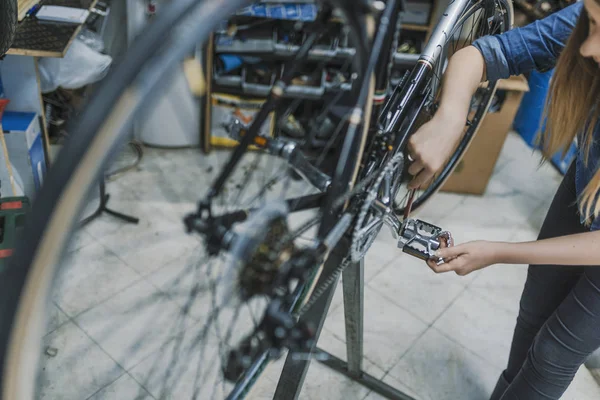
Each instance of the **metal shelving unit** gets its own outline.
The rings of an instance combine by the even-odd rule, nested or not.
[[[223,94],[256,100],[266,98],[276,80],[283,74],[285,62],[291,59],[299,49],[305,38],[292,29],[297,20],[282,18],[270,18],[263,16],[256,16],[261,10],[250,10],[242,9],[225,24],[221,29],[214,32],[207,48],[206,55],[208,81],[205,108],[205,123],[202,137],[205,151],[211,151],[212,101],[213,94]],[[340,91],[351,91],[352,83],[349,74],[340,74],[339,67],[348,64],[355,55],[356,50],[348,45],[350,39],[333,15],[332,24],[339,24],[341,29],[329,38],[325,38],[310,51],[308,59],[320,73],[303,71],[299,73],[295,83],[289,86],[283,94],[286,99],[318,102]],[[259,3],[270,4],[299,4],[303,6],[316,4],[313,0],[289,1],[266,0]],[[311,23],[305,19],[312,14],[310,8],[298,8],[298,19]],[[224,63],[225,59],[234,64],[234,68],[219,68],[219,62]],[[259,72],[263,75],[258,78],[254,64],[263,64]],[[243,63],[247,59],[253,59],[251,63]],[[341,84],[335,83],[336,78],[340,80]]]
[[[281,18],[270,18],[263,16],[256,16],[261,10],[252,10],[242,9],[227,22],[239,22],[240,26],[244,25],[244,30],[225,24],[221,29],[214,32],[206,50],[205,59],[207,63],[207,95],[204,104],[205,122],[202,135],[204,152],[211,151],[211,120],[212,108],[211,95],[217,93],[256,99],[264,98],[269,92],[276,77],[260,83],[248,79],[253,67],[241,65],[235,68],[235,73],[220,72],[217,63],[220,57],[226,56],[230,59],[237,57],[249,58],[273,65],[278,74],[282,73],[282,64],[291,58],[300,48],[300,44],[296,38],[291,39],[289,33],[284,27],[288,27],[295,22]],[[341,32],[330,41],[317,44],[309,54],[308,60],[326,68],[343,65],[353,58],[356,52],[348,43],[348,38]],[[290,86],[284,96],[289,99],[300,99],[308,101],[317,101],[339,89],[327,80],[325,71],[322,75],[313,82]],[[427,24],[422,25],[406,23],[402,25],[402,32],[413,38],[418,53],[421,46],[429,37],[441,10],[439,0],[431,0]],[[307,12],[298,18],[302,19],[311,14],[310,9],[302,8],[315,3],[315,0],[264,0],[257,3],[268,5],[280,4],[285,5],[296,4],[300,6],[297,13]],[[396,53],[394,57],[394,68],[400,71],[413,67],[420,54]],[[351,83],[344,83],[340,90],[347,91],[351,90]],[[333,16],[332,23],[339,21]]]

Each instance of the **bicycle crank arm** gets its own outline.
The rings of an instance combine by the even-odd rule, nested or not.
[[[444,263],[444,260],[435,256],[435,252],[440,249],[443,239],[448,247],[453,246],[453,239],[450,232],[444,231],[439,227],[423,221],[414,219],[406,219],[402,225],[399,234],[400,238],[397,246],[405,253],[426,261],[433,259],[437,261],[438,265]]]
[[[252,144],[265,150],[270,154],[284,159],[301,176],[322,193],[326,192],[331,183],[331,177],[325,174],[316,167],[312,165],[299,148],[296,143],[279,139],[268,138],[261,136],[256,136]],[[232,139],[239,141],[246,135],[248,127],[240,118],[240,116],[233,116],[229,122],[222,125]]]
[[[375,200],[372,205],[373,210],[379,213],[382,218],[384,224],[389,227],[394,239],[398,239],[398,234],[402,228],[402,224],[399,218],[394,214],[393,209],[380,200]]]
[[[294,168],[294,170],[321,192],[326,192],[331,184],[331,177],[330,177],[311,164],[298,147],[296,143],[283,141],[276,139],[269,139],[268,143],[266,147],[269,153],[280,157],[286,160],[290,166]]]

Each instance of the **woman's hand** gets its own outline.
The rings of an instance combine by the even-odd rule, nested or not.
[[[438,110],[432,120],[424,125],[409,138],[408,149],[408,154],[414,160],[409,169],[409,174],[415,178],[409,185],[409,189],[416,189],[427,184],[433,177],[445,164],[461,138],[465,128],[472,97],[485,75],[485,62],[479,50],[472,46],[467,46],[454,54],[450,59],[444,75],[443,84]]]
[[[498,257],[502,244],[498,242],[476,241],[452,247],[446,247],[439,250],[436,255],[444,259],[445,263],[437,266],[435,260],[430,260],[426,263],[435,273],[443,273],[453,271],[458,275],[463,276],[467,275],[475,271],[497,263]]]
[[[432,120],[425,124],[416,132],[410,138],[408,144],[408,153],[413,160],[408,170],[409,174],[414,177],[407,187],[410,189],[416,189],[427,184],[434,176],[438,172],[442,169],[456,147],[462,136],[465,126],[465,120],[456,117],[457,114],[446,116],[438,112]]]

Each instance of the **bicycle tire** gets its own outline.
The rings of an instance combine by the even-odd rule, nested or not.
[[[417,196],[412,204],[411,212],[418,212],[433,196],[439,192],[455,170],[472,143],[480,128],[486,113],[487,113],[492,102],[497,88],[497,82],[493,82],[488,86],[488,90],[484,99],[480,104],[474,116],[476,123],[470,125],[442,170],[419,196]],[[506,12],[506,31],[513,28],[514,12],[512,2],[507,0],[492,0],[502,5]],[[395,214],[403,215],[405,211],[405,206],[400,206],[396,205],[394,209]],[[446,54],[439,62],[443,64],[445,61]],[[407,164],[404,174],[408,178],[407,169],[409,169]]]
[[[176,35],[169,35],[171,29],[179,20],[193,21],[194,37],[206,40],[213,25],[252,1],[239,0],[224,2],[217,0],[184,0],[174,4],[139,36],[143,38],[136,43],[122,62],[112,71],[76,121],[72,130],[77,133],[65,142],[62,152],[70,157],[59,157],[51,168],[28,216],[23,234],[28,240],[20,242],[7,268],[0,271],[0,398],[32,399],[43,323],[43,309],[51,288],[57,265],[72,234],[85,199],[113,154],[126,138],[125,131],[146,95],[160,85],[160,79],[146,65],[151,59],[164,71],[187,54],[190,48],[177,49]],[[370,83],[365,105],[368,116],[374,87]],[[363,62],[360,69],[365,70],[367,65]],[[360,148],[350,152],[360,154]],[[158,61],[161,50],[165,52]],[[366,135],[366,125],[361,134]],[[346,183],[342,187],[350,186]]]
[[[17,0],[4,0],[0,6],[0,57],[4,56],[11,46],[13,42],[16,31],[18,15],[18,11]]]

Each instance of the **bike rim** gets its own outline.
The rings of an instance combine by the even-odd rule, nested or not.
[[[94,138],[62,192],[61,198],[57,202],[31,262],[31,269],[23,290],[11,336],[3,378],[3,392],[5,398],[33,399],[36,368],[39,358],[38,351],[42,335],[43,323],[42,315],[58,262],[69,239],[87,193],[97,177],[98,173],[106,163],[109,155],[122,141],[126,129],[131,123],[132,118],[149,89],[138,91],[133,88],[125,91]],[[194,15],[214,15],[222,2],[205,3],[197,7],[197,11]],[[228,15],[228,9],[220,9],[219,14]],[[372,89],[369,96],[369,107],[372,97]],[[171,63],[178,58],[171,55]],[[152,74],[145,70],[140,74]],[[207,30],[203,36],[209,35]]]

